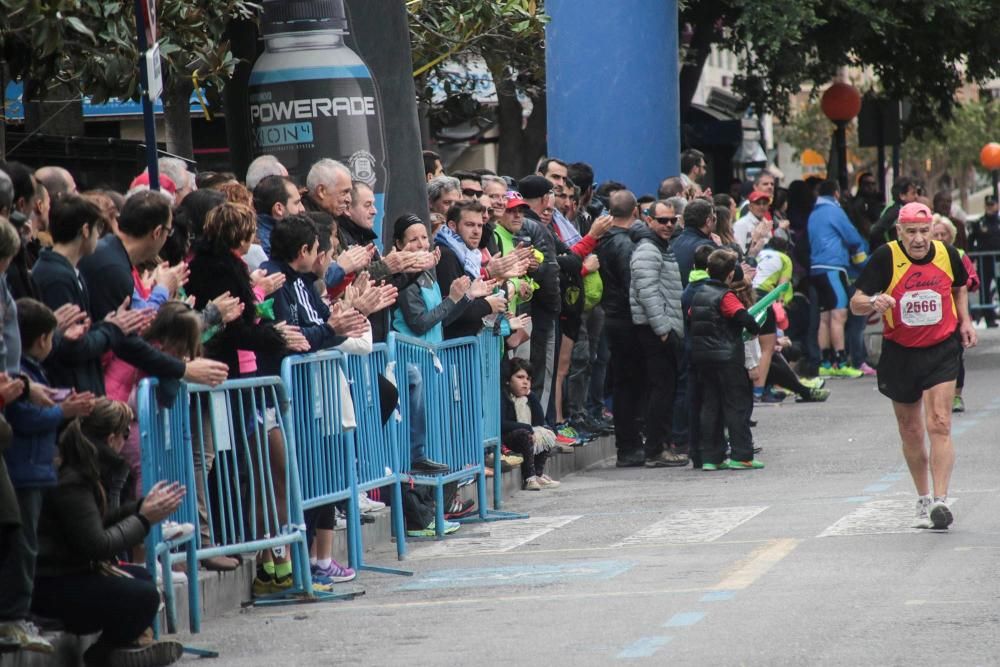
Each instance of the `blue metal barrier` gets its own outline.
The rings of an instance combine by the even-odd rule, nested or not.
[[[483,344],[480,338],[467,337],[431,344],[419,339],[394,333],[390,335],[389,346],[395,357],[404,427],[401,431],[399,452],[406,471],[410,468],[410,433],[407,426],[413,418],[409,398],[409,383],[405,381],[408,367],[415,367],[419,373],[423,387],[426,430],[426,457],[449,465],[451,472],[439,475],[410,474],[405,477],[414,484],[433,486],[435,491],[435,531],[438,538],[444,535],[444,486],[449,483],[473,479],[477,484],[478,517],[467,518],[462,521],[520,518],[524,516],[488,511],[483,445],[487,442],[485,421],[489,418],[484,402],[491,401],[491,389],[484,386],[484,358]],[[499,399],[497,395],[496,433],[499,433]]]
[[[400,481],[401,468],[398,445],[399,425],[393,414],[383,425],[380,383],[380,375],[387,370],[391,362],[387,344],[375,344],[370,355],[346,355],[347,371],[358,428],[352,432],[358,469],[357,488],[359,492],[379,488],[389,488],[392,526],[396,541],[398,559],[403,560],[406,555],[405,522]],[[365,565],[361,529],[359,523],[354,531],[358,567],[371,570],[395,574],[412,575],[409,571]]]
[[[198,527],[198,513],[194,466],[191,451],[190,431],[188,421],[186,388],[182,382],[177,398],[170,407],[159,407],[156,397],[157,379],[143,379],[137,391],[138,422],[140,431],[143,496],[147,493],[155,483],[162,480],[182,482],[188,493],[171,519]],[[168,632],[176,633],[176,603],[172,581],[171,552],[176,549],[182,549],[187,564],[188,582],[189,626],[192,633],[200,632],[200,605],[197,566],[198,530],[181,539],[169,541],[163,540],[161,524],[152,524],[146,540],[146,565],[155,582],[157,561],[161,565]]]
[[[349,564],[356,569],[362,568],[392,573],[411,574],[401,571],[364,565],[358,493],[379,487],[392,487],[392,516],[397,535],[397,550],[400,560],[406,555],[405,534],[393,424],[382,426],[377,372],[386,366],[389,356],[386,345],[376,345],[370,356],[346,356],[334,350],[286,357],[282,364],[282,378],[291,395],[291,436],[299,456],[299,475],[302,482],[302,503],[305,510],[341,501],[347,501]],[[345,419],[357,424],[357,428],[345,426]],[[344,395],[349,386],[351,394]]]
[[[484,448],[492,449],[494,457],[493,500],[493,508],[498,511],[502,505],[502,474],[497,469],[502,456],[500,403],[500,364],[503,351],[503,338],[485,329],[479,336],[480,357],[482,366],[483,386],[482,390],[484,398],[483,407]]]
[[[215,389],[194,384],[188,387],[193,451],[205,462],[214,454],[214,480],[210,479],[208,466],[203,467],[201,480],[212,500],[207,518],[210,545],[199,545],[198,558],[245,553],[249,551],[291,549],[290,557],[293,565],[293,588],[257,598],[255,604],[283,603],[300,599],[339,599],[353,597],[354,593],[340,594],[320,593],[313,591],[295,445],[288,435],[289,407],[284,386],[278,376],[226,381]]]

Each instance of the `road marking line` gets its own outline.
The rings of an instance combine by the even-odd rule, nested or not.
[[[863,493],[877,493],[888,490],[893,484],[887,483],[876,483],[868,486],[863,489]]]
[[[786,538],[774,540],[770,543],[757,549],[749,555],[747,559],[713,588],[717,590],[729,591],[746,589],[768,572],[771,568],[791,553],[801,541],[797,539]]]
[[[872,499],[872,496],[857,496],[853,497],[845,498],[844,502],[853,503],[863,503],[868,501]]]
[[[644,658],[652,656],[672,640],[672,637],[666,636],[648,637],[637,640],[628,646],[616,656],[619,659],[625,659]]]
[[[648,526],[626,538],[614,546],[668,544],[684,544],[712,542],[766,510],[768,506],[747,506],[745,507],[730,507],[680,510],[674,513],[668,518]]]
[[[579,514],[570,516],[537,516],[522,520],[506,521],[487,524],[479,524],[474,527],[466,526],[465,533],[473,533],[466,538],[462,533],[443,541],[430,542],[413,546],[410,559],[417,560],[435,558],[509,552],[554,530],[562,527],[580,518]]]
[[[908,498],[874,500],[854,510],[824,530],[817,537],[874,535],[879,534],[898,534],[926,532],[926,529],[914,528],[915,516],[915,502],[913,497],[908,494]],[[950,498],[949,505],[956,503],[957,498]]]
[[[701,612],[681,612],[673,615],[662,627],[668,628],[689,627],[694,625],[704,619],[707,613]]]
[[[717,591],[711,591],[706,593],[700,598],[699,602],[710,602],[725,601],[733,599],[735,596],[735,591],[729,591],[719,590]]]
[[[613,578],[631,569],[636,563],[621,561],[578,561],[574,562],[535,564],[500,567],[438,570],[421,574],[417,579],[399,586],[396,590],[431,590],[451,588],[482,588],[512,585],[536,585],[568,580],[605,580]]]
[[[395,602],[379,604],[319,605],[310,608],[323,612],[347,612],[354,613],[365,610],[379,610],[462,605],[490,604],[512,602],[529,602],[533,604],[552,601],[569,600],[602,599],[624,597],[647,597],[665,595],[686,595],[705,592],[706,588],[686,588],[571,593],[561,594],[557,593],[457,598]],[[259,615],[270,617],[296,616],[302,613],[301,607],[284,611],[271,611],[272,608],[260,608],[267,611]],[[725,592],[713,591],[707,595],[718,595]]]

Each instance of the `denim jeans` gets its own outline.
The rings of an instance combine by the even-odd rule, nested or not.
[[[422,377],[419,367],[415,364],[407,363],[406,370],[408,389],[411,447],[410,456],[411,464],[426,459],[426,421]]]

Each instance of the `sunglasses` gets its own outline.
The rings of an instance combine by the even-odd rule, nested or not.
[[[750,202],[751,205],[760,205],[769,206],[771,202],[770,200],[766,199],[761,199],[754,201]]]
[[[664,216],[660,217],[655,217],[653,218],[657,223],[665,225],[670,224],[676,224],[678,216]]]
[[[461,189],[463,196],[470,197],[479,197],[484,194],[484,190],[477,190],[469,188]]]

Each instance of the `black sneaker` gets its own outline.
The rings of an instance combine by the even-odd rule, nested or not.
[[[448,465],[434,461],[430,459],[424,458],[411,463],[411,472],[422,474],[444,474],[450,471],[450,469]]]
[[[619,451],[617,456],[616,467],[622,468],[631,467],[641,467],[645,466],[646,460],[645,453],[640,449],[627,451]]]

